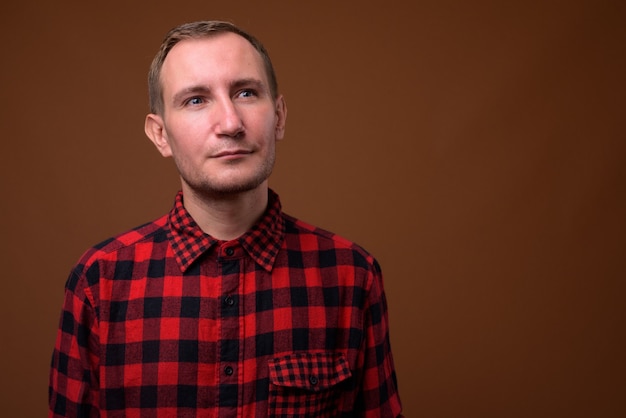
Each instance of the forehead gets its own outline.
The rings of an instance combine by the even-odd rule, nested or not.
[[[257,78],[267,86],[268,81],[264,69],[263,59],[260,54],[245,38],[233,33],[222,33],[207,37],[188,39],[179,42],[171,49],[164,62],[161,72],[161,79],[164,91],[179,88],[181,84],[196,83],[209,85],[227,81],[231,82],[238,79],[251,78]]]

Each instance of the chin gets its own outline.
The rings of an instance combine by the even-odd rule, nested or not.
[[[207,181],[194,185],[195,184],[190,184],[191,189],[195,190],[201,193],[209,194],[228,195],[244,193],[255,190],[265,184],[268,176],[264,176],[244,180],[218,182],[212,181]]]

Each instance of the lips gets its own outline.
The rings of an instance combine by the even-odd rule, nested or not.
[[[212,158],[233,157],[242,156],[244,156],[252,153],[248,150],[237,149],[233,149],[235,150],[224,150],[212,155]]]

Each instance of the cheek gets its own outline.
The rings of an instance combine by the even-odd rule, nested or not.
[[[192,137],[194,133],[201,132],[207,129],[209,125],[210,115],[206,114],[206,112],[172,112],[175,113],[165,120],[165,124],[174,135],[178,137],[184,137],[182,138]]]
[[[192,154],[197,153],[201,146],[202,142],[200,139],[202,136],[201,132],[203,132],[202,127],[197,123],[183,123],[189,121],[184,121],[176,120],[168,125],[168,134],[170,146],[174,152],[181,152]]]
[[[265,141],[274,141],[276,134],[276,119],[273,117],[269,117],[261,117],[255,118],[253,122],[256,129],[259,134],[259,136],[263,137]]]

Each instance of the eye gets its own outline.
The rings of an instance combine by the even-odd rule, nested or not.
[[[245,98],[249,98],[258,96],[257,92],[255,90],[251,89],[244,89],[238,93],[238,97]]]
[[[201,104],[205,101],[200,97],[192,97],[185,102],[186,105],[196,106]]]

